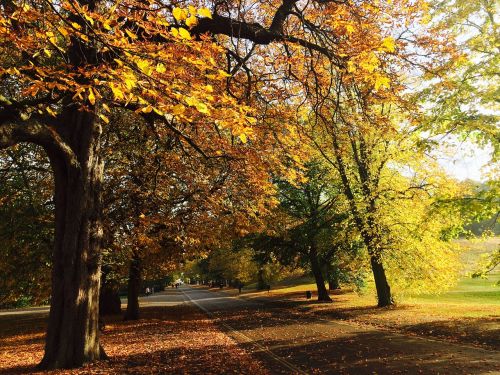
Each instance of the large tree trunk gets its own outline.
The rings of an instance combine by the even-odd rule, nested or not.
[[[68,163],[60,154],[47,150],[51,161],[55,179],[55,240],[53,260],[51,304],[50,309],[44,356],[39,366],[45,369],[75,367],[104,357],[105,355],[99,344],[99,332],[98,327],[101,245],[103,232],[102,223],[101,191],[103,176],[103,166],[99,154],[101,127],[96,123],[92,113],[81,111],[75,109],[66,113],[64,125],[58,134],[71,149],[78,161],[77,165]]]
[[[141,283],[141,260],[139,256],[134,253],[130,264],[129,271],[128,290],[127,297],[128,299],[126,312],[124,318],[126,320],[135,320],[139,319],[139,298]]]
[[[393,304],[393,300],[391,294],[390,287],[388,283],[383,265],[378,256],[372,255],[370,259],[372,271],[374,276],[375,283],[377,292],[378,304],[379,307],[384,307],[389,306]]]
[[[311,246],[311,248],[308,254],[311,266],[311,269],[314,276],[317,287],[318,297],[318,301],[325,302],[330,302],[332,301],[328,294],[328,292],[325,285],[325,281],[322,274],[320,265],[319,265],[317,253],[315,246]]]

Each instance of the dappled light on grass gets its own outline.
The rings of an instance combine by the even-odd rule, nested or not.
[[[79,369],[48,371],[39,373],[50,374],[163,374],[167,373],[216,374],[222,373],[231,374],[266,374],[267,372],[255,359],[242,349],[237,347],[233,340],[220,331],[205,315],[192,306],[182,305],[168,308],[153,307],[143,308],[143,319],[133,322],[123,322],[119,316],[109,319],[102,337],[102,343],[110,359],[85,366]],[[0,374],[14,374],[37,373],[34,366],[39,362],[43,354],[43,318],[39,318],[32,328],[33,333],[18,335],[12,334],[7,337],[0,337],[1,354],[0,359]],[[13,324],[4,317],[0,324]]]

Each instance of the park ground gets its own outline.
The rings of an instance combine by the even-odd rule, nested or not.
[[[487,279],[462,278],[454,289],[437,296],[422,295],[405,299],[394,308],[378,309],[372,293],[359,295],[346,289],[334,293],[332,304],[321,304],[305,298],[305,290],[314,290],[308,279],[287,280],[273,286],[269,293],[246,288],[240,296],[236,289],[213,290],[200,286],[171,290],[141,299],[142,316],[140,321],[125,322],[118,316],[107,318],[101,341],[110,359],[73,370],[44,372],[54,374],[231,374],[321,373],[358,374],[500,374],[500,288],[493,285],[500,279],[498,272]],[[46,308],[0,312],[0,374],[36,373],[34,367],[42,358]],[[482,251],[500,243],[495,239],[479,247],[475,245],[466,255],[465,262],[472,263]]]

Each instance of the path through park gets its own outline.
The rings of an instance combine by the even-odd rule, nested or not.
[[[211,374],[226,373],[249,374],[440,374],[500,374],[500,355],[497,351],[423,338],[409,336],[345,322],[320,319],[303,313],[285,301],[248,299],[201,287],[184,286],[141,299],[142,319],[136,322],[123,322],[118,318],[109,321],[103,336],[103,342],[111,359],[76,370],[64,370],[53,373],[58,374],[119,374],[166,373]],[[13,374],[32,373],[43,348],[43,324],[48,309],[39,308],[0,312],[0,324],[2,331],[0,337],[0,374]]]
[[[260,301],[251,301],[202,288],[183,287],[182,291],[190,300],[215,319],[228,334],[245,348],[255,354],[272,369],[272,373],[290,373],[303,371],[303,373],[382,374],[500,374],[500,353],[493,351],[429,339],[397,334],[338,321],[331,321],[305,316],[298,311],[288,308],[285,304],[275,303],[271,304]]]

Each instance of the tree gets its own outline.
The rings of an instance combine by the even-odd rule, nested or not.
[[[499,132],[498,127],[500,108],[498,100],[500,84],[498,74],[498,67],[500,58],[498,14],[498,3],[492,0],[469,1],[450,1],[444,0],[432,2],[434,18],[430,20],[429,27],[438,27],[446,29],[457,46],[459,55],[447,62],[449,68],[437,75],[428,74],[423,76],[423,88],[415,93],[421,102],[433,104],[427,106],[426,128],[443,142],[447,141],[445,136],[452,134],[480,145],[491,147],[492,160],[497,160],[499,153]]]
[[[331,118],[324,133],[319,132],[315,142],[321,150],[323,155],[342,182],[343,192],[348,202],[351,215],[369,256],[377,293],[379,307],[393,304],[393,297],[389,284],[389,278],[398,286],[399,291],[429,292],[452,285],[457,267],[457,252],[449,241],[459,233],[455,230],[463,225],[461,215],[443,209],[442,201],[449,199],[453,201],[461,197],[465,193],[457,183],[446,177],[432,159],[426,156],[422,134],[412,126],[399,125],[394,132],[388,132],[365,123],[348,109],[336,109],[342,112],[342,118],[336,122]],[[332,145],[331,150],[327,152],[323,142]]]
[[[281,228],[274,226],[279,235],[267,236],[260,238],[260,248],[265,247],[274,252],[284,264],[288,263],[296,257],[305,257],[315,278],[318,294],[318,301],[332,301],[325,286],[324,273],[319,259],[326,259],[326,254],[333,256],[334,252],[330,251],[333,245],[333,237],[335,237],[335,225],[346,219],[346,215],[342,213],[342,203],[339,199],[339,193],[335,190],[328,177],[328,170],[317,161],[314,160],[305,164],[304,181],[289,182],[281,179],[276,180],[281,209],[287,216],[285,227]]]
[[[219,139],[229,143],[232,135],[244,137],[246,126],[250,125],[248,111],[218,89],[220,80],[225,78],[225,73],[218,72],[216,60],[220,59],[220,51],[211,41],[192,41],[185,28],[168,28],[166,19],[171,13],[142,8],[141,2],[132,1],[115,6],[106,3],[62,1],[56,5],[50,2],[5,2],[1,4],[2,65],[2,98],[0,118],[0,148],[10,147],[20,142],[30,142],[41,146],[49,157],[55,180],[55,236],[51,306],[44,358],[40,366],[44,368],[71,367],[103,357],[105,352],[100,348],[97,322],[100,273],[100,252],[102,241],[102,125],[109,121],[105,113],[110,107],[123,106],[155,118],[160,133],[173,133],[186,144],[201,150],[190,138],[189,132],[200,132],[200,125],[207,129],[200,134],[214,134],[214,122],[231,133]],[[178,64],[177,55],[183,52],[182,66]],[[196,121],[210,114],[210,121]],[[197,124],[196,128],[184,129],[188,124]],[[207,15],[208,11],[202,10],[201,15]]]
[[[55,236],[51,306],[44,359],[41,368],[71,367],[103,357],[97,326],[98,295],[100,275],[100,250],[102,246],[102,202],[103,154],[113,150],[103,150],[102,128],[109,120],[107,113],[113,106],[136,111],[150,122],[159,136],[173,135],[185,146],[208,158],[237,158],[243,155],[250,161],[245,165],[257,170],[253,181],[266,181],[267,175],[262,168],[254,168],[271,148],[272,141],[278,139],[283,145],[291,130],[274,129],[279,123],[272,118],[287,112],[288,105],[280,99],[297,96],[295,84],[326,60],[339,69],[345,69],[347,64],[344,46],[351,45],[359,51],[370,51],[372,46],[358,44],[349,38],[358,21],[377,13],[376,22],[393,8],[395,15],[417,12],[421,4],[402,0],[379,7],[366,2],[355,4],[340,2],[311,2],[303,6],[294,0],[259,6],[252,10],[244,4],[214,4],[212,13],[206,8],[179,8],[170,3],[127,0],[116,4],[93,0],[49,2],[5,0],[1,3],[0,32],[3,43],[1,47],[0,148],[11,147],[20,142],[30,142],[41,146],[49,157],[55,181]],[[257,81],[248,68],[254,60],[267,62]],[[247,41],[226,50],[231,64],[228,71],[223,70],[226,60],[220,45],[242,40]],[[251,54],[241,55],[247,46],[260,56],[251,60]],[[383,77],[375,76],[375,85],[386,85]],[[249,142],[257,139],[265,140],[260,148]],[[391,50],[391,40],[377,40]],[[215,44],[210,36],[221,35],[220,44]],[[276,79],[278,83],[262,87],[263,83]],[[357,34],[357,40],[367,39],[364,32]],[[287,68],[293,65],[303,71],[299,72]],[[249,105],[258,110],[255,118]],[[316,89],[305,91],[315,97]]]
[[[1,152],[0,161],[0,230],[0,251],[1,255],[0,270],[0,306],[21,306],[25,304],[35,304],[47,302],[50,294],[50,274],[52,239],[53,203],[49,192],[50,176],[47,160],[42,156],[40,150],[35,147],[20,147]]]

